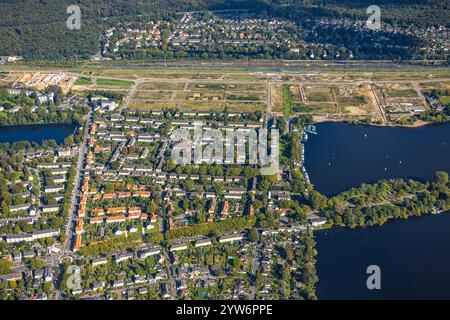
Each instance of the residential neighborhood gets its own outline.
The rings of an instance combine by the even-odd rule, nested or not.
[[[259,292],[258,278],[273,275],[264,274],[259,241],[266,227],[276,233],[291,229],[308,238],[308,230],[320,225],[290,217],[291,201],[298,187],[306,189],[306,185],[294,179],[288,165],[283,165],[275,176],[258,176],[258,169],[252,165],[237,165],[233,159],[222,167],[211,163],[205,158],[196,166],[176,166],[171,157],[178,147],[171,137],[173,133],[180,129],[193,131],[199,123],[224,133],[228,130],[261,130],[265,125],[276,121],[244,113],[229,113],[225,122],[220,114],[212,112],[173,112],[168,118],[165,110],[146,112],[130,109],[120,112],[92,108],[85,128],[80,134],[81,146],[58,147],[53,150],[35,150],[27,152],[23,160],[30,177],[19,184],[30,191],[22,196],[29,200],[10,206],[9,210],[13,216],[2,220],[3,226],[13,226],[17,222],[31,224],[27,232],[5,233],[2,238],[11,247],[2,258],[13,262],[14,278],[8,273],[2,281],[21,283],[30,277],[34,279],[32,287],[23,287],[21,298],[30,297],[42,299],[58,298],[107,299],[190,299],[209,298],[254,299]],[[76,264],[80,280],[76,287],[72,287],[63,281],[72,271],[70,264]],[[260,213],[272,215],[263,228],[252,227]],[[271,298],[282,298],[285,292],[275,292]],[[230,140],[224,138],[225,145],[237,150]],[[304,287],[299,295],[308,295],[311,289]],[[68,225],[62,218],[67,209],[69,213]],[[277,177],[288,177],[284,183],[276,182]],[[289,182],[300,184],[292,190]],[[246,164],[246,157],[235,159]],[[211,141],[205,135],[204,143]],[[47,221],[45,228],[39,225]]]
[[[393,52],[408,58],[443,59],[448,58],[449,34],[447,26],[420,28],[408,27],[386,24],[374,32],[367,28],[365,20],[345,18],[324,18],[314,21],[307,19],[298,23],[287,20],[234,12],[206,12],[188,12],[172,16],[166,19],[156,19],[144,16],[132,21],[113,24],[104,31],[100,47],[103,59],[132,58],[142,58],[150,54],[160,55],[159,50],[170,50],[175,58],[197,57],[202,58],[211,58],[238,57],[249,55],[264,58],[273,58],[321,60],[373,59],[375,57],[393,57]],[[349,41],[348,34],[352,34],[368,43],[355,46],[355,41]]]

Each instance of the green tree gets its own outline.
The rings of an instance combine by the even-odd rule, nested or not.
[[[339,198],[336,197],[332,199],[332,203],[333,209],[336,213],[341,214],[343,213],[346,207],[346,205],[344,201]]]
[[[448,181],[449,181],[449,177],[447,172],[441,171],[437,171],[434,176],[434,179],[435,183],[441,186],[443,186],[447,185]]]
[[[325,208],[327,202],[327,198],[326,197],[315,190],[313,190],[312,192],[311,190],[310,201],[311,205],[314,209],[319,210],[321,210]]]
[[[74,136],[72,135],[70,135],[64,139],[64,144],[68,146],[73,145],[74,143]]]
[[[37,270],[43,268],[45,266],[45,262],[44,261],[37,258],[33,258],[29,260],[28,265],[32,270]]]
[[[292,247],[289,245],[288,244],[285,248],[285,256],[286,260],[290,261],[294,259],[294,253]]]
[[[256,228],[252,228],[250,231],[248,236],[250,241],[255,242],[259,240],[259,233],[257,229]]]
[[[1,261],[0,259],[0,274],[4,275],[7,274],[11,273],[12,262],[7,260],[2,259]]]

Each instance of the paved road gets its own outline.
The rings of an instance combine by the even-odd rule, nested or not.
[[[171,264],[168,252],[166,248],[162,248],[162,253],[164,254],[167,271],[169,279],[168,279],[171,286],[171,296],[175,298],[177,296],[176,287],[176,283],[173,274],[174,274],[173,265]]]
[[[42,185],[41,176],[39,170],[38,170],[34,168],[29,168],[25,162],[24,165],[25,166],[27,166],[30,170],[34,172],[37,178],[37,182],[39,187],[38,200],[38,207],[41,208],[42,206]]]
[[[251,272],[253,279],[252,279],[250,287],[249,286],[250,299],[253,300],[255,299],[256,291],[255,285],[254,284],[256,280],[256,275],[259,268],[259,252],[258,247],[260,244],[261,238],[261,234],[259,234],[259,238],[257,242],[253,245],[252,259],[251,268]]]
[[[417,94],[421,99],[425,105],[427,105],[427,101],[421,90],[419,83],[416,81],[414,81],[410,84],[412,84],[413,90],[415,90]]]
[[[123,110],[124,109],[128,108],[129,105],[133,99],[136,92],[138,88],[142,81],[140,80],[136,80],[125,98],[122,103],[122,104],[118,110],[119,112]]]
[[[73,233],[73,229],[72,227],[75,216],[75,210],[78,198],[79,198],[81,189],[80,187],[81,183],[80,173],[83,167],[85,157],[88,149],[88,145],[89,129],[91,125],[93,113],[90,109],[87,119],[83,141],[79,151],[78,160],[76,168],[76,172],[74,184],[70,205],[68,221],[65,232],[67,238],[63,245],[62,254],[67,254],[70,250],[70,246],[72,238]]]
[[[379,109],[381,116],[382,114],[383,122],[385,123],[389,122],[384,112],[384,107],[381,102],[376,89],[375,88],[375,84],[373,84],[369,87],[371,87],[371,90],[376,102],[376,104]]]

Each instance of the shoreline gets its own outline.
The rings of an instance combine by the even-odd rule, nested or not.
[[[0,125],[0,129],[3,128],[13,127],[22,126],[32,126],[49,125],[72,125],[76,127],[77,126],[73,121],[72,123],[68,122],[58,123],[60,122],[43,122],[41,123],[37,122],[39,123],[34,123],[18,124],[14,124]]]
[[[355,123],[345,119],[332,119],[321,117],[316,119],[313,115],[313,119],[316,124],[321,123],[333,122],[334,123],[345,123],[357,125],[363,125],[379,127],[388,127],[411,128],[418,128],[433,125],[443,124],[450,123],[449,121],[443,122],[429,122],[421,120],[417,120],[414,124],[410,125],[405,125],[393,123],[386,123],[382,124],[370,122],[369,123],[361,122],[357,122]]]
[[[354,228],[352,228],[344,224],[327,223],[321,226],[314,228],[313,232],[319,231],[348,230],[352,231],[363,230],[374,228],[383,228],[386,224],[396,222],[404,221],[408,221],[414,219],[419,219],[424,217],[433,216],[438,216],[444,214],[449,214],[450,211],[439,211],[441,212],[435,211],[437,212],[430,212],[417,216],[411,216],[407,218],[393,217],[388,218],[384,223],[380,225],[378,224],[361,227],[358,226]]]

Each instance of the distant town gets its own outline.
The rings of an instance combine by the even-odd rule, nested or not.
[[[179,14],[170,19],[152,19],[152,17],[141,17],[114,25],[104,31],[101,43],[101,54],[94,59],[141,59],[151,57],[161,58],[169,52],[171,57],[180,59],[192,57],[205,59],[210,58],[240,58],[244,57],[257,58],[307,59],[311,60],[394,59],[447,60],[450,43],[449,31],[446,26],[432,27],[425,29],[384,25],[382,29],[375,31],[367,29],[365,21],[323,18],[317,21],[311,21],[307,27],[285,20],[254,17],[243,14],[217,14],[209,12]]]

